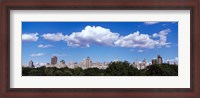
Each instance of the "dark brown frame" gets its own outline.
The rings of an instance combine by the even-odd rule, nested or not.
[[[200,0],[47,0],[49,1],[43,0],[5,0],[1,2],[1,12],[0,19],[1,17],[0,34],[0,65],[0,98],[18,98],[29,97],[33,98],[37,97],[38,98],[51,97],[55,98],[60,97],[64,98],[65,97],[105,97],[112,98],[123,97],[146,98],[200,98],[200,86],[199,81],[200,77],[199,64],[199,51],[200,23],[199,17],[200,17]],[[190,59],[191,64],[190,65],[191,70],[190,77],[191,88],[186,89],[176,88],[171,89],[161,88],[47,88],[49,89],[43,88],[10,88],[10,44],[10,10],[44,10],[49,10],[107,10],[190,10],[191,37],[190,44],[191,44],[190,51],[191,58]]]

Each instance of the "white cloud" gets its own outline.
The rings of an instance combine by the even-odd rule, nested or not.
[[[160,36],[156,33],[154,33],[153,36],[155,38]]]
[[[161,31],[160,30],[159,34],[155,33],[154,32],[153,37],[160,37],[159,44],[159,46],[163,46],[168,45],[171,43],[166,43],[167,41],[167,36],[170,31],[171,33],[171,30],[170,29],[166,29]],[[156,35],[158,36],[155,36]]]
[[[113,62],[121,61],[119,59],[114,59]]]
[[[172,43],[167,43],[167,36],[170,31],[171,33],[171,30],[169,29],[163,30],[158,33],[154,33],[153,35],[144,34],[140,34],[140,32],[138,31],[125,36],[120,36],[120,34],[118,33],[111,32],[110,29],[104,28],[100,26],[87,26],[80,32],[73,32],[72,34],[68,35],[63,35],[62,33],[50,34],[44,34],[41,36],[45,39],[55,41],[64,41],[66,42],[68,46],[75,47],[89,47],[92,45],[97,44],[95,45],[110,46],[118,47],[135,48],[147,48],[151,49],[157,47],[161,47],[163,46],[170,47],[169,45]],[[157,39],[158,38],[160,39]],[[167,45],[169,46],[166,46]]]
[[[151,25],[159,23],[160,22],[144,22],[144,24],[149,25]]]
[[[39,37],[37,36],[40,34],[36,33],[31,33],[29,34],[25,33],[27,34],[22,34],[22,41],[37,41]]]
[[[166,29],[161,31],[157,34],[158,33],[154,33],[153,36],[152,34],[153,38],[151,38],[151,36],[147,34],[140,34],[140,32],[138,31],[133,33],[126,36],[121,36],[118,40],[114,42],[115,46],[123,47],[132,48],[137,48],[135,47],[142,48],[149,48],[151,49],[155,47],[156,46],[161,47],[163,46],[170,47],[169,44],[171,43],[167,43],[167,36],[170,31],[171,33],[171,30],[170,29]],[[158,40],[153,39],[154,38],[158,38],[157,37],[161,38]],[[167,45],[169,46],[166,46]]]
[[[47,40],[54,41],[60,41],[65,39],[65,36],[61,33],[57,32],[59,33],[54,34],[56,33],[51,33],[43,34],[42,37]]]
[[[38,45],[39,48],[44,48],[53,47],[53,45],[49,44],[44,45],[42,44]]]
[[[143,53],[141,52],[145,52],[142,50],[138,50],[138,52]]]
[[[170,48],[171,46],[172,45],[167,45],[164,47]]]
[[[90,45],[95,44],[107,46],[111,46],[115,45],[113,44],[117,39],[118,41],[119,35],[118,33],[114,33],[112,32],[108,29],[98,26],[86,26],[85,29],[80,32],[74,32],[70,35],[69,36],[65,36],[66,39],[64,40],[67,42],[68,46],[81,47],[90,47]]]
[[[140,32],[138,31],[136,32],[135,32],[126,36],[121,36],[118,40],[114,42],[116,46],[122,47],[135,48],[137,47],[142,48],[154,48],[155,45],[158,44],[158,41],[151,39],[149,35],[147,34],[140,34]]]
[[[39,53],[37,54],[31,54],[30,56],[34,57],[43,56],[45,54],[43,53]]]

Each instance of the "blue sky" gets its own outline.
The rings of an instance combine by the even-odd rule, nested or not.
[[[132,63],[136,60],[141,61],[145,58],[149,62],[159,54],[162,56],[165,61],[168,60],[172,61],[178,59],[178,22],[22,22],[22,64],[27,64],[31,59],[34,62],[46,63],[50,63],[51,57],[55,55],[58,57],[58,61],[63,60],[67,62],[71,61],[75,62],[79,62],[88,56],[95,62],[98,61],[102,62],[105,61],[121,60],[122,61],[126,60]]]

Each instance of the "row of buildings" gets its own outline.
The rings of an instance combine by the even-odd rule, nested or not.
[[[51,63],[44,64],[43,66],[50,67],[55,67],[59,68],[66,67],[72,68],[81,67],[83,69],[92,68],[96,68],[94,67],[101,69],[106,69],[108,66],[109,62],[92,62],[91,58],[89,57],[86,58],[82,61],[80,63],[76,62],[71,62],[71,61],[66,64],[64,60],[62,60],[59,62],[58,63],[58,58],[55,56],[54,55],[51,59]],[[158,54],[157,58],[152,59],[152,61],[148,63],[145,58],[143,61],[142,59],[142,62],[137,61],[137,59],[134,63],[133,61],[132,67],[133,66],[139,69],[143,69],[150,65],[159,65],[163,64],[163,60],[161,56],[159,55]],[[29,63],[29,67],[37,67],[35,66],[34,65],[32,59]]]
[[[163,61],[162,58],[159,54],[157,57],[157,60],[156,58],[152,59],[152,65],[157,65],[155,64],[160,65],[164,62]]]
[[[149,63],[145,60],[147,59],[142,60],[142,62],[138,62],[137,59],[134,63],[133,61],[133,66],[139,69],[143,69],[150,65],[159,65],[163,64],[163,61],[161,56],[159,55],[158,54],[157,58],[152,59],[151,63]]]
[[[54,55],[51,59],[51,63],[48,63],[44,66],[49,67],[55,67],[59,68],[66,67],[72,68],[81,67],[82,69],[93,68],[95,67],[101,69],[106,69],[108,66],[109,62],[91,62],[93,61],[89,58],[91,57],[88,57],[79,63],[78,62],[74,62],[70,61],[67,63],[63,60],[62,59],[59,63],[58,60],[59,59],[55,56]]]

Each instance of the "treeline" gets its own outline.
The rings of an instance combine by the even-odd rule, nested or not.
[[[178,66],[176,65],[170,65],[166,64],[158,65],[151,65],[146,67],[145,69],[139,70],[131,65],[129,62],[125,61],[124,62],[118,61],[120,62],[111,62],[108,66],[108,68],[104,69],[93,68],[83,69],[79,67],[77,68],[72,69],[67,67],[62,68],[50,67],[45,67],[33,68],[23,67],[22,70],[22,76],[178,76]]]

